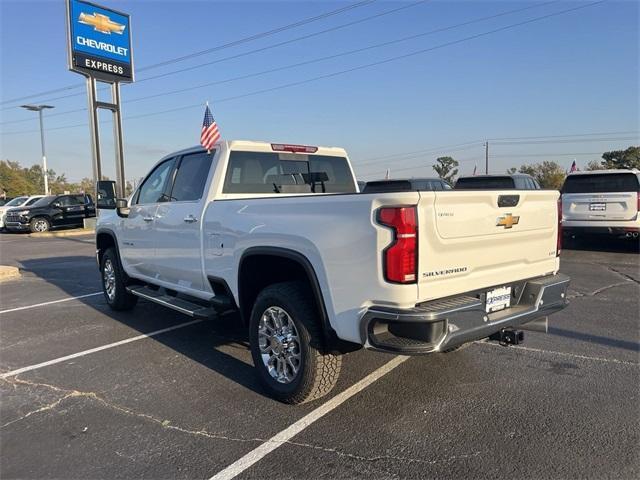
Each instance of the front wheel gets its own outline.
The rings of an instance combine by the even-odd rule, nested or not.
[[[40,233],[47,232],[50,228],[50,222],[46,218],[42,217],[34,217],[30,222],[30,231],[33,233]]]
[[[101,261],[100,270],[102,278],[103,292],[108,305],[114,310],[120,311],[132,309],[136,304],[139,298],[129,293],[126,289],[126,275],[121,266],[117,253],[113,247],[106,250],[102,256]]]
[[[323,340],[317,312],[313,305],[311,295],[301,282],[286,282],[268,286],[258,295],[251,314],[250,325],[250,342],[253,361],[260,380],[271,396],[285,403],[296,404],[304,403],[325,396],[335,385],[339,376],[341,365],[341,356],[323,352]]]

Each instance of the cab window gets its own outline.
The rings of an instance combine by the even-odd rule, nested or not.
[[[63,207],[68,207],[73,206],[84,205],[84,200],[80,197],[73,195],[66,195],[68,196],[63,196],[58,198],[56,201],[57,202]]]
[[[175,159],[171,158],[158,165],[148,176],[140,188],[136,200],[135,204],[149,204],[167,201],[168,199],[165,193],[166,187],[175,163]]]
[[[202,198],[210,167],[212,163],[213,154],[202,152],[183,156],[178,166],[172,190],[170,196],[172,201],[196,201]]]

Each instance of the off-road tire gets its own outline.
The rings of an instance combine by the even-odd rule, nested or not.
[[[124,311],[132,309],[138,301],[138,297],[129,293],[126,289],[128,278],[125,273],[120,262],[119,257],[114,247],[110,247],[104,253],[101,258],[100,270],[102,283],[103,293],[106,300],[111,309],[118,311]],[[109,262],[113,269],[115,283],[112,297],[107,291],[107,287],[105,279],[105,269]]]
[[[51,227],[49,220],[43,217],[35,217],[31,219],[29,224],[30,232],[33,233],[41,233],[49,231]],[[46,228],[42,229],[42,228],[38,229],[37,225],[42,225]]]
[[[271,285],[262,290],[256,299],[251,313],[249,338],[254,365],[260,380],[270,396],[282,402],[290,404],[299,404],[311,401],[322,397],[331,391],[337,382],[340,373],[342,356],[324,352],[323,337],[318,313],[314,306],[311,293],[303,282],[284,282]],[[301,366],[295,378],[288,384],[280,383],[270,375],[263,362],[260,352],[258,337],[259,322],[264,312],[271,307],[279,307],[286,311],[293,321],[298,332],[301,355]]]

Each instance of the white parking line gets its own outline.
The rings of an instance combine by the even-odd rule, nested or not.
[[[410,357],[404,356],[398,356],[373,372],[352,386],[348,388],[285,429],[212,477],[211,480],[228,480],[232,479],[246,470],[283,444],[287,442],[296,435],[355,395],[394,369]]]
[[[202,319],[197,319],[148,333],[109,344],[82,351],[77,353],[58,358],[37,364],[21,368],[0,374],[0,379],[4,379],[29,371],[56,364],[104,350],[151,337],[191,325],[202,322]]]
[[[636,366],[640,366],[640,363],[615,359],[616,358],[608,358],[589,356],[566,352],[554,351],[528,347],[517,345],[519,346],[513,346],[507,347],[517,350],[532,352],[549,354],[568,357],[583,360],[587,360],[608,363]],[[474,343],[481,345],[504,348],[506,348],[496,343],[493,343],[480,341]]]
[[[75,300],[89,297],[99,295],[103,293],[101,290],[100,292],[96,292],[79,296],[65,298],[63,299],[46,302],[20,307],[4,310],[0,311],[0,314],[7,313],[29,309],[54,304]]]

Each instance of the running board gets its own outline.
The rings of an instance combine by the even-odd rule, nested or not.
[[[190,301],[172,296],[144,286],[136,286],[134,287],[127,287],[128,292],[136,296],[172,309],[194,318],[203,319],[209,319],[216,316],[216,309],[212,307],[206,307]]]

